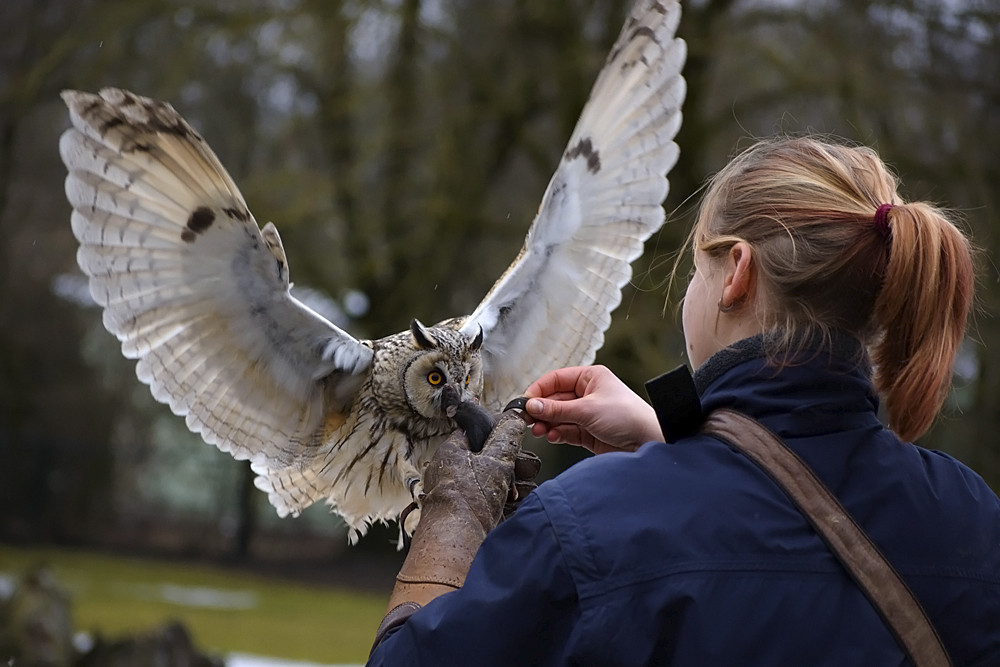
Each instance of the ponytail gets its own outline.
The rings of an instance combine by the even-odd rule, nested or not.
[[[904,440],[914,440],[930,428],[948,392],[955,355],[962,340],[973,297],[974,275],[970,243],[942,210],[925,203],[901,203],[897,193],[898,181],[874,151],[864,147],[843,146],[805,137],[759,142],[736,157],[710,181],[692,237],[695,247],[716,258],[738,241],[751,246],[765,305],[757,316],[778,342],[772,358],[778,366],[795,356],[794,341],[810,340],[806,334],[845,332],[864,342],[874,366],[874,384],[886,402],[891,427]]]
[[[873,322],[877,335],[870,351],[875,370],[874,384],[886,400],[890,425],[903,439],[912,440],[923,434],[929,428],[946,397],[950,384],[954,359],[963,337],[973,297],[974,273],[971,247],[967,239],[940,209],[925,203],[912,203],[893,207],[888,213],[890,252],[882,286],[876,301]]]

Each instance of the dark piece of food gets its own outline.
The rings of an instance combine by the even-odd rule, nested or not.
[[[471,451],[477,453],[481,451],[486,440],[496,423],[496,417],[475,401],[466,401],[458,404],[454,418],[459,427],[464,430],[469,441]]]

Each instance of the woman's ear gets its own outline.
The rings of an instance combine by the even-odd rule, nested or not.
[[[753,296],[756,268],[753,262],[751,247],[746,243],[741,241],[734,244],[730,249],[727,255],[726,273],[719,307],[728,311],[737,308]]]

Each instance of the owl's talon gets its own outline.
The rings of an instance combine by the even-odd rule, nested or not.
[[[401,542],[404,548],[408,548],[409,542],[419,523],[420,517],[420,507],[417,501],[412,502],[401,512],[398,520],[400,528],[400,534]]]
[[[398,522],[400,530],[399,548],[408,550],[411,538],[419,522],[420,512],[420,504],[426,495],[423,491],[422,483],[420,477],[411,477],[405,480],[405,484],[411,495],[412,501],[401,512],[398,518]]]
[[[401,512],[398,520],[400,524],[403,524],[412,512],[419,509],[419,504],[415,501],[407,505]]]
[[[405,507],[401,512],[398,518],[398,523],[400,528],[399,549],[408,550],[411,542],[413,533],[419,520],[420,510],[418,502],[415,500]],[[407,526],[408,523],[412,524],[412,528]]]

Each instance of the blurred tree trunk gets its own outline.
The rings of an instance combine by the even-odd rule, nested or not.
[[[304,77],[306,89],[316,96],[318,104],[317,119],[322,153],[328,162],[330,195],[334,211],[346,229],[344,243],[346,251],[338,254],[335,260],[342,265],[339,271],[333,271],[334,278],[341,287],[360,287],[354,280],[362,270],[368,250],[367,235],[363,227],[358,225],[362,214],[360,185],[357,172],[362,159],[359,143],[360,123],[355,117],[359,109],[359,93],[351,52],[350,36],[354,23],[344,10],[343,3],[328,3],[318,0],[310,4],[311,11],[317,15],[323,27],[316,54],[319,65],[315,71]]]
[[[69,230],[68,207],[61,197],[63,176],[56,151],[58,130],[49,123],[59,93],[90,54],[90,36],[73,30],[91,8],[89,4],[62,0],[11,0],[0,4],[0,266],[0,470],[0,530],[21,538],[75,541],[85,539],[88,527],[108,518],[110,503],[108,491],[113,472],[109,442],[115,411],[121,403],[99,389],[100,380],[82,357],[78,344],[89,327],[76,306],[53,296],[53,281],[71,264],[75,243]],[[126,26],[136,15],[136,10],[125,12],[116,25]]]
[[[256,501],[260,492],[256,489],[254,482],[256,475],[249,466],[244,464],[241,471],[238,488],[237,511],[237,519],[232,548],[231,557],[238,561],[246,561],[250,559],[252,542],[257,529],[257,520]]]
[[[427,254],[406,252],[402,249],[424,248],[426,241],[414,246],[413,238],[429,227],[420,209],[421,199],[416,184],[420,170],[420,154],[423,105],[419,94],[423,83],[420,64],[421,0],[403,0],[396,11],[399,27],[383,85],[386,110],[379,174],[381,184],[378,201],[364,233],[368,241],[367,254],[366,293],[379,296],[372,300],[371,320],[385,325],[387,333],[401,314],[408,316],[407,299],[397,285],[408,279],[413,262],[427,261]]]

